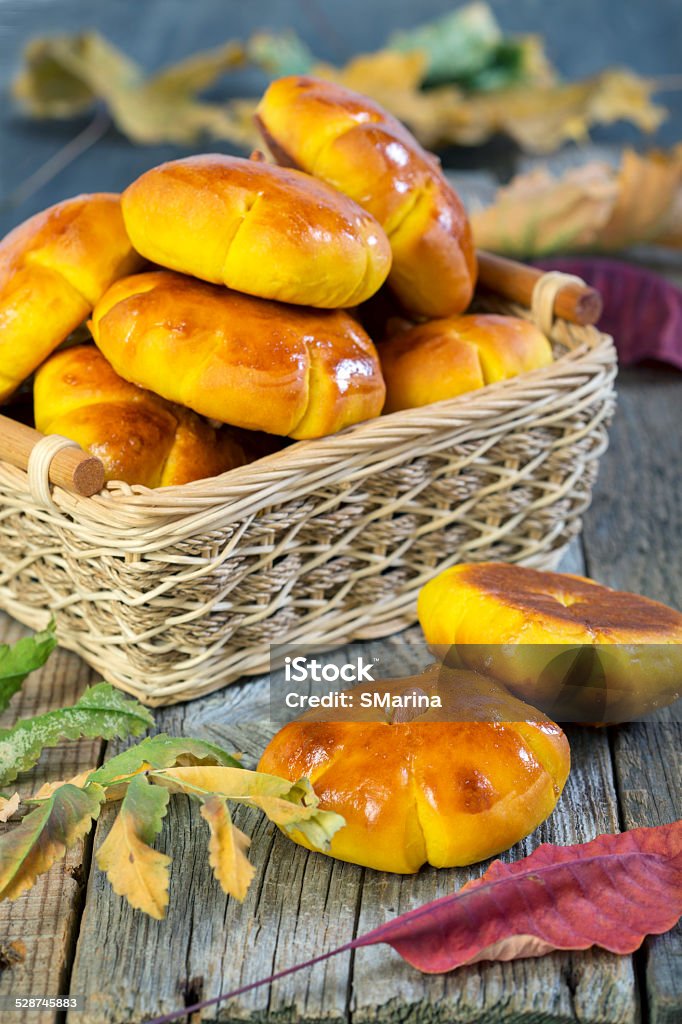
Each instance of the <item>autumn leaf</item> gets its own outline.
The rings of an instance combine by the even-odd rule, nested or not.
[[[4,711],[12,697],[20,688],[26,677],[33,671],[43,666],[57,643],[55,632],[55,625],[53,620],[46,630],[21,639],[11,647],[5,644],[0,644],[0,712]],[[1,730],[0,736],[7,731]]]
[[[615,953],[628,954],[638,949],[646,934],[659,934],[672,928],[682,913],[682,820],[669,825],[638,829],[615,835],[602,835],[588,843],[571,846],[540,845],[530,856],[509,864],[495,860],[482,877],[466,884],[461,890],[403,915],[361,937],[354,945],[363,946],[385,941],[410,963],[426,973],[440,973],[483,960],[507,960],[537,956],[559,949],[586,949],[596,945]]]
[[[72,785],[82,789],[86,785],[89,778],[96,769],[88,769],[66,780],[57,780],[45,782],[33,796],[29,802],[44,800],[50,797],[59,788],[65,785]]]
[[[682,247],[682,148],[681,144],[668,152],[655,151],[642,155],[626,149],[618,169],[601,162],[591,162],[555,177],[542,167],[517,177],[499,191],[493,205],[485,209],[472,211],[472,224],[477,245],[497,252],[520,257],[540,257],[551,253],[589,250],[612,251],[643,242]]]
[[[0,836],[0,899],[16,899],[20,894],[34,885],[37,878],[48,870],[89,831],[93,820],[98,817],[104,794],[100,787],[91,785],[82,790],[67,784],[56,791],[47,801],[25,816],[19,825]]]
[[[130,781],[118,814],[107,837],[95,855],[97,866],[106,873],[115,893],[125,897],[131,905],[157,919],[164,919],[168,900],[168,883],[171,858],[152,848],[150,844],[161,830],[170,795],[162,789],[151,785],[145,776],[138,775]]]
[[[197,54],[152,76],[146,76],[143,70],[97,32],[39,38],[29,43],[25,53],[25,67],[13,83],[13,94],[33,117],[66,117],[82,113],[99,100],[106,104],[117,127],[134,142],[152,144],[164,142],[191,143],[205,133],[239,142],[239,126],[225,105],[199,101],[196,96],[220,76],[243,62],[244,52],[242,45],[230,41],[214,49]]]
[[[26,771],[36,763],[43,749],[54,746],[63,738],[75,740],[83,737],[112,739],[139,735],[153,724],[152,714],[136,701],[125,696],[109,684],[101,683],[87,689],[75,705],[22,720],[0,738],[0,784],[14,780],[20,772]]]
[[[318,810],[318,800],[308,779],[302,779],[295,783],[265,773],[229,767],[180,767],[153,774],[155,781],[175,791],[184,792],[200,799],[208,794],[218,793],[230,800],[260,809],[267,817],[286,831],[296,830],[302,832],[317,849],[327,849],[334,833],[345,824],[344,819],[333,812]]]
[[[227,765],[239,768],[240,764],[238,760],[216,745],[206,741],[181,737],[170,737],[164,734],[158,734],[147,738],[110,759],[90,776],[92,780],[105,787],[142,771],[167,768],[176,765]]]
[[[11,797],[6,797],[0,796],[0,823],[6,823],[10,818],[19,809],[21,802],[20,794],[15,792]]]
[[[250,845],[250,839],[232,824],[226,797],[211,795],[202,802],[201,813],[210,830],[209,853],[209,862],[220,885],[224,892],[240,901],[244,899],[255,872],[254,868],[248,860],[246,853]]]

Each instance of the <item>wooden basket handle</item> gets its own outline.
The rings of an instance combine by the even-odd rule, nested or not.
[[[544,275],[543,271],[501,256],[480,250],[477,252],[479,271],[479,283],[489,290],[530,309],[532,302],[534,289],[537,283]],[[601,296],[597,290],[577,281],[570,281],[558,290],[554,303],[554,315],[580,326],[593,325],[599,320],[603,307]]]
[[[49,483],[56,485],[80,495],[89,497],[100,491],[104,484],[104,468],[101,460],[84,451],[73,442],[68,442],[64,438],[65,446],[54,445],[51,457],[48,448],[43,442],[53,441],[56,435],[52,435],[48,438],[36,430],[0,414],[0,460],[4,460],[19,469],[29,472],[32,455],[34,460],[38,446],[42,444],[45,456],[50,458],[47,473]]]

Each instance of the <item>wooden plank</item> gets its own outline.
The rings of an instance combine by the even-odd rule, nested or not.
[[[590,572],[596,579],[615,587],[635,591],[682,608],[682,474],[681,439],[682,380],[678,373],[639,369],[620,374],[618,411],[611,433],[611,446],[600,473],[594,504],[586,519],[584,542]],[[613,749],[623,824],[625,828],[668,822],[682,817],[681,765],[682,731],[679,722],[664,724],[633,724],[613,731]],[[652,1024],[676,1024],[682,1017],[682,928],[679,924],[672,932],[647,940],[639,960],[649,1003],[649,1018]]]
[[[86,1013],[69,1015],[69,1024],[136,1024],[200,997],[209,998],[348,941],[358,931],[460,885],[481,870],[426,872],[404,878],[368,871],[301,850],[252,813],[238,813],[235,820],[253,839],[251,856],[258,877],[242,906],[222,896],[207,867],[202,824],[184,798],[175,799],[159,846],[173,856],[170,914],[165,922],[151,922],[116,898],[99,872],[92,872],[73,974],[72,989],[89,993]],[[632,960],[599,953],[564,954],[513,965],[480,965],[447,978],[424,978],[384,947],[340,957],[245,996],[221,1011],[207,1010],[201,1021],[349,1021],[424,1019],[456,1021],[580,1021],[622,1024],[636,1020]],[[575,768],[559,809],[536,835],[509,853],[519,857],[541,841],[570,842],[586,840],[600,831],[616,831],[618,816],[606,734],[575,730],[573,738]],[[262,679],[156,715],[159,727],[168,732],[204,737],[245,753],[246,764],[253,763],[274,728],[261,720],[267,715],[267,684]],[[425,649],[408,645],[422,639],[416,628],[389,640],[362,645],[367,658],[381,650],[387,671],[405,674],[425,661]],[[109,825],[109,811],[98,824],[97,844],[103,840]],[[579,552],[573,551],[571,569],[580,569]],[[348,657],[340,650],[334,660]]]
[[[67,993],[73,951],[82,905],[89,860],[89,844],[86,840],[70,851],[65,860],[40,879],[35,887],[13,902],[0,902],[0,998],[32,995],[58,996]],[[4,729],[16,721],[75,701],[92,679],[90,669],[78,657],[63,650],[55,650],[45,667],[28,678],[20,694],[15,696],[0,722]],[[45,781],[68,778],[90,766],[97,766],[102,744],[97,741],[83,741],[63,745],[46,753],[34,770],[19,779],[15,789],[26,797],[36,791]],[[57,1020],[57,1011],[7,1011],[7,1018],[14,1024],[46,1024]],[[0,613],[0,643],[13,643],[28,632]],[[4,831],[12,826],[11,822],[0,827]]]

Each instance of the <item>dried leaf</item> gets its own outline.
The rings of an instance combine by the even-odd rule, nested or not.
[[[115,893],[125,897],[131,905],[157,919],[164,919],[168,900],[169,867],[172,859],[149,845],[160,831],[169,801],[169,793],[151,785],[145,776],[139,775],[130,781],[118,814],[107,837],[96,854],[97,866],[106,873]]]
[[[83,788],[86,784],[90,776],[96,769],[88,769],[67,780],[60,780],[45,782],[31,799],[35,801],[47,799],[53,795],[56,790],[65,785],[72,785],[79,788]]]
[[[33,671],[43,666],[57,643],[55,632],[55,625],[52,621],[46,630],[21,639],[11,647],[5,644],[0,644],[0,712],[5,710],[11,698],[20,688],[26,677]],[[4,734],[7,730],[1,730],[0,735]]]
[[[97,32],[92,31],[70,36],[64,35],[33,40],[25,53],[26,66],[14,82],[13,93],[28,112],[37,117],[66,117],[81,113],[98,100],[105,102],[117,127],[133,141],[146,144],[169,142],[184,144],[194,142],[204,133],[241,142],[239,124],[225,105],[200,101],[196,97],[222,74],[240,65],[244,59],[244,50],[240,43],[228,42],[212,50],[201,52],[148,78],[143,70]]]
[[[209,851],[209,862],[220,885],[225,893],[240,901],[244,899],[255,871],[245,854],[250,845],[250,839],[232,824],[226,798],[214,794],[203,801],[201,808],[201,815],[208,824],[210,830]]]
[[[136,701],[125,696],[109,684],[101,683],[87,689],[74,706],[49,712],[34,718],[22,720],[0,738],[0,784],[14,780],[19,773],[27,770],[37,762],[43,749],[56,745],[63,738],[75,740],[84,737],[112,739],[139,735],[153,725],[152,714]]]
[[[682,148],[681,144],[668,153],[657,151],[642,155],[626,149],[619,169],[602,163],[590,162],[557,178],[542,168],[520,176],[499,191],[494,204],[486,209],[472,212],[472,223],[477,245],[494,251],[522,257],[542,256],[555,252],[590,250],[611,251],[642,242],[654,242],[674,246],[682,246]]]
[[[175,792],[180,791],[201,799],[210,794],[219,794],[230,800],[260,809],[275,823],[287,831],[295,830],[303,833],[317,849],[327,849],[332,836],[346,823],[341,816],[329,811],[318,810],[318,799],[308,779],[302,779],[293,784],[287,780],[264,773],[229,767],[180,767],[154,773],[153,780]]]
[[[673,824],[601,836],[586,844],[562,847],[544,844],[526,858],[509,864],[496,860],[481,877],[454,893],[405,914],[354,941],[354,947],[387,942],[408,962],[423,972],[440,973],[482,960],[507,960],[541,955],[556,949],[585,949],[595,945],[619,954],[633,953],[647,934],[659,934],[673,927],[682,912],[682,821]]]
[[[44,803],[24,817],[20,824],[0,837],[0,899],[16,899],[20,894],[34,885],[37,877],[50,869],[55,862],[63,858],[68,850],[84,836],[98,816],[105,793],[99,786],[90,785],[85,790],[66,785],[59,789]]]
[[[12,796],[8,798],[0,796],[0,823],[6,823],[10,818],[19,808],[21,801],[20,794],[15,792]]]

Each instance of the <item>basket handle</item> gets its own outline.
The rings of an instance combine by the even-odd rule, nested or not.
[[[43,503],[49,503],[49,483],[53,484],[80,495],[89,497],[101,490],[104,484],[104,468],[101,460],[84,451],[74,442],[56,435],[47,436],[21,423],[0,415],[0,459],[28,473],[30,486]]]
[[[543,271],[495,254],[478,250],[479,282],[485,287],[503,297],[529,308],[532,304],[534,290],[537,284],[545,275]],[[571,280],[567,279],[566,283],[556,291],[554,302],[554,315],[580,326],[594,325],[600,318],[603,307],[601,296],[599,292],[576,279]]]

